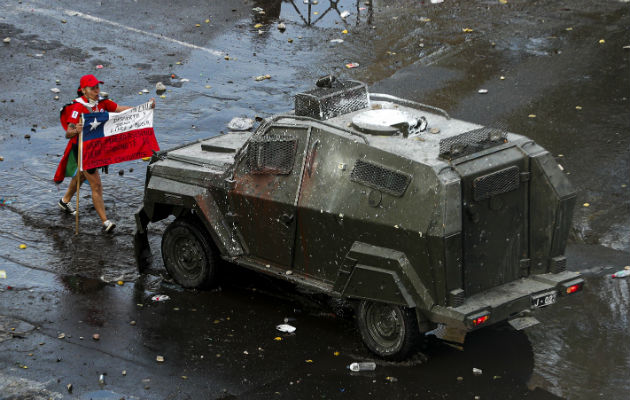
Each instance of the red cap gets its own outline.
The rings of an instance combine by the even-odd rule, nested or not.
[[[94,75],[90,74],[88,75],[84,75],[80,80],[80,88],[91,87],[95,86],[99,84],[103,84],[104,82],[98,80]]]

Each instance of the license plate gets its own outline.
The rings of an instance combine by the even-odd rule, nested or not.
[[[555,303],[556,302],[557,292],[553,291],[554,292],[549,292],[538,295],[532,297],[532,307],[537,308],[539,308],[547,306]]]

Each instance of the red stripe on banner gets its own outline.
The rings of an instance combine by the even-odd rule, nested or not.
[[[151,156],[154,151],[159,151],[159,147],[156,140],[153,127],[127,131],[126,132],[83,142],[83,170],[90,169]]]

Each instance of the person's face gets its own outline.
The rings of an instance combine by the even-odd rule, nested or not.
[[[91,87],[87,86],[83,89],[83,93],[91,100],[98,100],[98,96],[100,92],[100,88],[99,85],[97,85]]]

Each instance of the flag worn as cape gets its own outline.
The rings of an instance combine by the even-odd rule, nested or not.
[[[54,176],[54,182],[58,184],[62,182],[65,177],[73,177],[76,173],[77,167],[76,142],[76,137],[70,140],[69,140]]]
[[[146,103],[119,113],[113,113],[105,112],[84,114],[82,162],[82,170],[90,169],[151,156],[154,151],[160,151],[156,140],[153,127],[153,111],[150,101]]]

